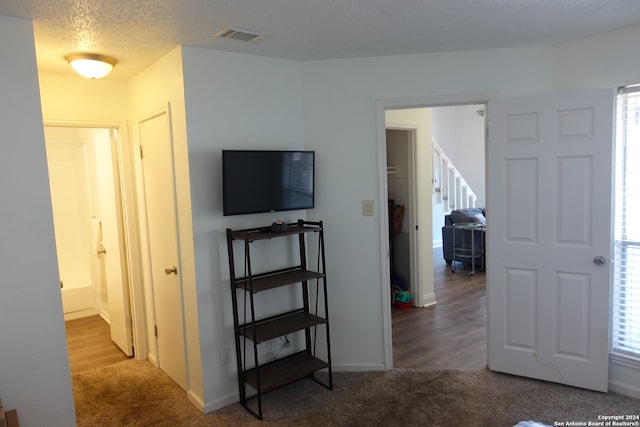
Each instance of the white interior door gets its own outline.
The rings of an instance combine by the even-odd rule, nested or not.
[[[131,311],[129,293],[129,286],[124,249],[124,233],[122,217],[121,194],[118,163],[117,138],[114,131],[107,129],[96,130],[93,138],[96,161],[94,166],[97,180],[98,193],[97,200],[99,205],[100,217],[99,227],[100,239],[98,251],[103,258],[104,263],[105,285],[107,290],[108,310],[111,340],[128,356],[133,356],[133,344],[131,322]]]
[[[487,238],[488,331],[488,359],[489,369],[606,392],[608,380],[608,339],[611,237],[611,201],[614,91],[591,92],[489,102],[489,116]]]
[[[57,255],[60,280],[63,285],[61,290],[65,320],[73,319],[76,314],[80,317],[95,314],[91,278],[91,257],[93,253],[90,244],[89,223],[90,213],[86,171],[85,146],[81,143],[57,139],[53,143],[49,137],[46,146]]]
[[[164,111],[139,122],[140,139],[143,155],[142,162],[143,168],[150,265],[155,319],[158,366],[183,388],[187,386],[182,302],[177,231],[172,145],[168,111]]]

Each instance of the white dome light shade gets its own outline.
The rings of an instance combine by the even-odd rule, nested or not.
[[[118,61],[114,58],[106,55],[87,53],[79,53],[65,56],[65,58],[77,73],[84,77],[92,79],[98,79],[104,77],[109,74]]]

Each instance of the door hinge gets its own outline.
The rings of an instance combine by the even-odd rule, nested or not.
[[[141,146],[140,145],[139,150],[140,157],[142,160],[143,156],[143,147]]]
[[[154,328],[154,334],[157,339],[158,336],[158,332],[157,325],[155,325]]]
[[[417,231],[419,231],[419,227],[417,224],[415,227],[416,232]]]
[[[133,318],[131,317],[128,318],[128,323],[130,328],[133,328]]]

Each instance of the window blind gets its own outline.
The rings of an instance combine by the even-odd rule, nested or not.
[[[640,358],[640,85],[621,87],[618,94],[616,149],[614,254],[614,276],[612,334],[612,352]]]

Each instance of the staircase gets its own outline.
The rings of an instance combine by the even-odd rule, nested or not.
[[[436,196],[435,201],[442,204],[444,212],[448,212],[452,210],[459,209],[476,207],[476,203],[477,197],[473,191],[455,166],[447,156],[434,138],[432,138],[433,168],[433,174],[432,179],[434,191]]]

